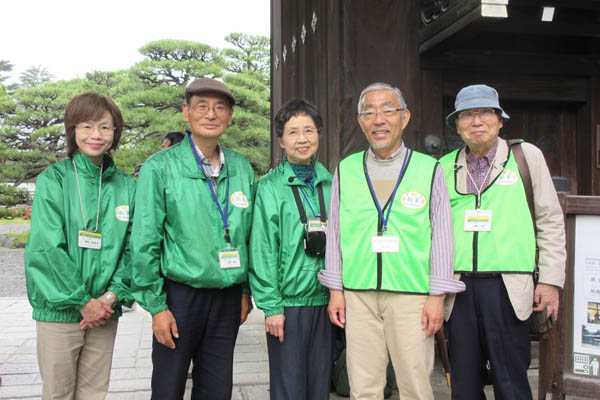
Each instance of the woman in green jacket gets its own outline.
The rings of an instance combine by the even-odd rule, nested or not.
[[[66,134],[67,158],[45,169],[37,178],[31,222],[31,230],[25,253],[25,265],[28,295],[36,322],[38,362],[43,382],[43,399],[105,399],[108,389],[113,348],[117,327],[117,319],[121,314],[121,303],[130,303],[129,278],[128,241],[135,186],[133,178],[116,168],[109,154],[117,148],[123,125],[122,113],[110,98],[94,93],[85,93],[75,97],[67,104],[64,120]]]
[[[269,357],[271,399],[329,399],[333,338],[332,328],[326,308],[329,297],[328,290],[320,285],[316,275],[324,266],[325,232],[332,176],[321,163],[314,160],[318,147],[322,121],[320,113],[316,107],[304,100],[294,99],[284,105],[278,112],[274,119],[275,130],[288,159],[257,182],[250,246],[250,258],[249,281],[256,304],[264,311]]]

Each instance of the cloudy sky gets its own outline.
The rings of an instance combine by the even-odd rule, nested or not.
[[[178,39],[202,42],[217,47],[226,47],[227,43],[223,39],[228,33],[235,32],[270,36],[270,0],[198,0],[194,1],[122,0],[91,1],[87,0],[3,0],[1,5],[0,30],[0,59],[5,59],[15,65],[11,77],[18,79],[19,73],[33,65],[43,65],[58,79],[69,79],[83,76],[91,70],[112,71],[129,67],[142,58],[138,51],[141,46],[153,40],[166,39]]]

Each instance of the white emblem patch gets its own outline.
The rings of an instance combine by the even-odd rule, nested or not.
[[[231,203],[235,206],[239,208],[247,208],[249,207],[249,203],[246,197],[243,192],[239,191],[233,193],[230,198],[231,198]]]
[[[496,181],[496,184],[506,186],[511,185],[517,182],[518,178],[517,174],[513,171],[509,169],[504,169],[501,174]]]
[[[412,192],[407,192],[403,194],[400,199],[402,204],[406,207],[412,209],[419,209],[424,207],[426,203],[426,199],[424,195],[418,192],[410,191]]]
[[[127,205],[120,205],[122,206],[117,206],[115,209],[115,214],[116,218],[120,221],[128,222],[129,220],[129,206]]]

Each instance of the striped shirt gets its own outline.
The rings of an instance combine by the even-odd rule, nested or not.
[[[447,293],[456,293],[466,290],[463,282],[453,279],[454,265],[454,244],[452,220],[446,181],[442,168],[438,164],[436,168],[430,202],[431,225],[432,235],[432,244],[430,256],[430,295],[439,295]],[[326,269],[319,272],[318,278],[322,285],[334,290],[343,290],[342,277],[343,262],[340,245],[339,200],[339,179],[337,168],[332,183],[325,258]],[[402,144],[399,150],[392,155],[390,159],[403,158],[407,148]],[[367,158],[376,163],[384,163],[388,160],[379,160],[370,148],[367,153]]]
[[[198,155],[202,163],[205,174],[210,180],[216,193],[217,188],[218,180],[221,171],[225,165],[225,158],[221,146],[217,145],[217,150],[219,154],[219,163],[216,168],[213,168],[211,163],[209,159],[204,155],[198,146],[194,144]]]
[[[467,169],[472,179],[467,179],[467,193],[477,194],[477,187],[480,191],[484,191],[489,185],[492,165],[496,155],[496,151],[498,146],[498,142],[495,143],[485,156],[478,158],[474,157],[469,150],[467,146],[467,153],[466,157]]]

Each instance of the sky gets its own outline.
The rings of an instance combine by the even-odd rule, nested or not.
[[[270,0],[198,0],[194,1],[122,0],[93,1],[89,0],[2,0],[0,22],[0,59],[8,60],[14,66],[7,84],[18,80],[19,74],[32,65],[43,65],[58,80],[80,77],[93,70],[110,71],[128,68],[143,58],[137,50],[147,42],[163,39],[174,39],[196,41],[220,48],[231,47],[223,38],[233,31],[270,37]]]

